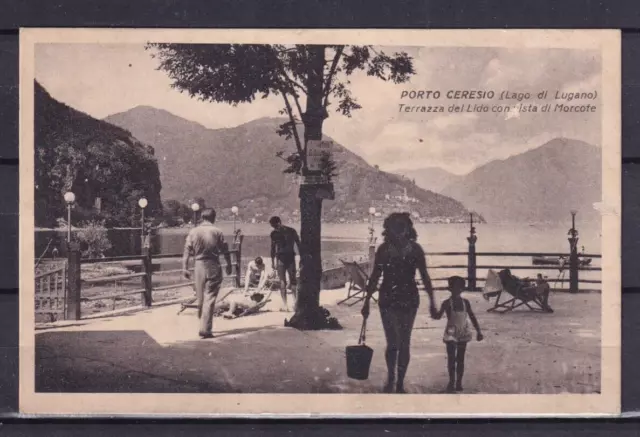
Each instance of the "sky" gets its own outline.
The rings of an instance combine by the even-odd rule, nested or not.
[[[471,101],[455,102],[443,96],[449,90],[493,90],[497,95],[502,91],[537,93],[548,89],[549,99],[558,91],[588,92],[597,91],[598,99],[582,102],[600,105],[601,61],[598,52],[572,49],[522,49],[455,47],[378,47],[389,55],[403,50],[412,56],[416,74],[405,84],[387,83],[358,72],[350,77],[352,92],[361,107],[350,119],[329,108],[329,116],[324,125],[324,133],[370,162],[387,171],[412,170],[430,167],[439,167],[456,174],[463,174],[492,160],[505,158],[539,146],[556,137],[579,139],[597,146],[601,143],[601,107],[595,113],[579,114],[536,113],[530,114],[513,111],[509,113],[408,113],[399,111],[400,104],[449,107],[453,103],[475,103]],[[144,46],[131,44],[77,44],[41,44],[36,46],[35,77],[54,98],[94,117],[101,118],[142,105],[157,107],[210,128],[233,127],[261,117],[275,117],[283,106],[281,97],[261,99],[234,107],[227,104],[200,101],[171,88],[171,81],[166,73],[157,70],[157,61]],[[402,91],[438,90],[443,94],[439,100],[401,99]],[[518,102],[499,102],[477,101],[492,105]]]

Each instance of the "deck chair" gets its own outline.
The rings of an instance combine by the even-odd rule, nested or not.
[[[275,291],[279,290],[280,288],[280,281],[277,275],[277,272],[273,271],[272,271],[267,274],[267,278],[265,281],[263,288],[264,290]]]
[[[364,300],[366,296],[366,286],[369,280],[369,276],[357,262],[348,262],[341,260],[350,278],[349,286],[346,298],[338,302],[338,305],[352,301],[348,306],[352,306]],[[372,299],[377,303],[377,299],[372,295]]]
[[[524,306],[531,311],[549,313],[554,312],[549,306],[544,303],[540,295],[538,294],[537,287],[529,282],[516,277],[507,269],[499,271],[497,276],[501,285],[497,291],[493,290],[486,290],[484,294],[485,298],[496,297],[493,307],[487,310],[489,312],[503,313],[512,311],[517,308]],[[503,297],[503,293],[507,294],[506,299],[501,300]]]

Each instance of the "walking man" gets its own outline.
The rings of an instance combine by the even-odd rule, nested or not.
[[[297,300],[297,279],[295,255],[296,256],[295,248],[296,244],[300,252],[300,240],[298,234],[293,228],[282,225],[280,217],[274,216],[269,221],[273,229],[271,236],[271,250],[272,268],[277,271],[280,282],[280,288],[283,304],[281,311],[289,311],[287,300],[287,272],[289,276],[289,281],[295,300]]]
[[[226,262],[226,274],[231,275],[231,258],[221,230],[215,226],[216,212],[211,208],[207,208],[202,211],[200,224],[191,229],[186,239],[182,263],[183,274],[186,279],[191,279],[188,269],[189,261],[192,256],[195,260],[194,271],[194,278],[198,307],[198,315],[200,323],[199,334],[201,338],[213,338],[212,327],[214,312],[214,308],[223,277],[219,256],[224,254]]]

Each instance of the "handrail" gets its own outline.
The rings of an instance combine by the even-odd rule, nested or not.
[[[566,258],[570,257],[570,253],[545,253],[523,252],[476,252],[476,256],[530,256],[532,257],[537,256],[544,257],[542,256],[555,257],[559,257],[561,256]],[[601,258],[601,254],[583,254],[577,253],[578,257]]]
[[[97,277],[98,278],[82,279],[83,283],[91,284],[95,284],[114,281],[119,281],[136,278],[145,276],[145,273],[133,273],[131,274],[117,275]]]
[[[557,257],[563,256],[567,258],[571,255],[568,253],[546,252],[476,252],[476,256],[511,256],[515,257],[519,256],[526,257],[540,256]],[[470,252],[427,252],[426,256],[467,256]],[[594,258],[601,258],[602,254],[583,254],[579,253],[577,257]]]
[[[81,300],[86,301],[94,301],[112,299],[116,299],[119,297],[129,295],[139,294],[143,293],[146,289],[138,289],[132,290],[124,291],[120,293],[105,295],[96,296],[88,297],[81,297]]]
[[[112,262],[135,261],[141,261],[143,255],[129,255],[125,256],[119,256],[99,258],[89,258],[81,259],[81,264],[86,264],[103,263]]]
[[[84,264],[102,263],[113,262],[136,261],[141,261],[144,256],[142,255],[127,255],[125,256],[118,256],[99,258],[89,258],[81,259],[81,263]],[[167,254],[152,254],[152,259],[180,258],[184,255],[181,253],[171,253]],[[231,255],[238,253],[238,249],[231,249],[227,252]],[[221,255],[225,255],[227,253],[222,253]]]
[[[560,266],[550,266],[546,265],[536,266],[529,266],[507,265],[477,265],[475,269],[500,269],[521,270],[569,270],[569,266],[568,264],[563,268],[561,269]],[[459,265],[438,265],[426,266],[430,269],[463,269],[469,267],[465,264],[461,264]],[[592,267],[580,266],[578,270],[585,271],[601,271],[601,267]]]
[[[196,283],[192,281],[190,282],[182,283],[166,285],[164,286],[154,287],[153,290],[156,291],[160,291],[169,290],[174,288],[178,288],[192,286]]]
[[[561,269],[560,266],[516,266],[494,265],[479,265],[475,267],[478,269],[500,269],[521,270],[564,270],[568,271],[569,267],[568,264]],[[601,271],[601,267],[579,267],[579,270],[586,271]]]
[[[599,280],[578,279],[578,282],[587,283],[601,284],[603,281]],[[557,279],[547,278],[547,282],[570,282],[570,279]],[[449,277],[444,277],[440,278],[431,278],[431,281],[434,282],[447,281]],[[486,278],[479,277],[475,279],[478,282],[486,282]],[[464,277],[465,280],[468,280],[468,277]],[[534,280],[531,277],[530,279]]]
[[[537,256],[558,257],[569,257],[569,253],[547,252],[476,252],[476,256],[511,256],[518,257],[516,256],[531,257]]]
[[[177,258],[181,258],[183,255],[183,253],[171,253],[167,254],[153,254],[152,257],[154,259]],[[219,255],[223,256],[227,254],[231,255],[235,254],[239,252],[237,249],[229,249],[228,252],[222,253]]]

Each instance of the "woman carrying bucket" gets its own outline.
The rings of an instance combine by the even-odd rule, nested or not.
[[[397,393],[405,393],[404,380],[410,359],[410,343],[413,326],[420,301],[417,284],[415,280],[416,270],[419,272],[429,299],[429,307],[431,318],[436,314],[436,309],[431,281],[426,268],[425,252],[417,242],[417,234],[408,213],[392,213],[384,220],[383,229],[384,240],[376,252],[373,270],[367,288],[367,293],[361,313],[365,319],[369,316],[371,297],[382,274],[383,279],[379,292],[379,307],[387,344],[385,355],[388,372],[387,382],[384,387],[384,392],[391,393],[395,387]]]

